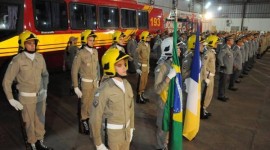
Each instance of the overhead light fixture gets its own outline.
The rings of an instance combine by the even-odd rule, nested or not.
[[[213,13],[211,12],[206,12],[204,16],[205,19],[208,20],[212,19],[213,17]]]
[[[222,9],[222,7],[220,6],[216,9],[219,11],[223,10]]]
[[[205,6],[205,9],[207,9],[211,6],[211,2],[207,2]]]

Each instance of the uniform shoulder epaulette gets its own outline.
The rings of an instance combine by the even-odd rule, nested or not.
[[[12,64],[14,62],[18,62],[19,59],[23,56],[22,53],[19,53],[14,56],[13,57],[10,62],[9,64]]]
[[[132,89],[131,85],[127,79],[123,79],[124,83],[125,83]]]
[[[211,48],[212,49],[208,49],[207,52],[216,53],[215,49]]]
[[[145,42],[141,41],[137,44],[139,45],[144,44],[144,43]]]
[[[39,53],[36,53],[36,56],[39,57],[43,57],[43,55]]]
[[[17,62],[20,57],[21,57],[21,53],[20,53],[16,55],[12,58],[12,59],[9,64],[12,64],[13,62]]]
[[[82,49],[76,53],[78,54],[76,55],[84,55],[84,54],[87,50],[84,48]]]
[[[20,53],[16,55],[12,58],[12,60],[16,60],[23,55],[21,54],[23,53]]]
[[[100,89],[100,90],[105,88],[107,84],[108,86],[110,78],[105,78],[107,79],[102,80],[102,82],[100,82],[100,85],[98,89]]]
[[[170,67],[170,65],[165,62],[167,61],[164,61],[159,64],[158,65],[155,70],[156,73],[157,71],[157,73],[161,71],[162,70],[166,70],[167,67]]]
[[[222,46],[222,49],[228,48],[227,47],[226,43],[225,45]]]

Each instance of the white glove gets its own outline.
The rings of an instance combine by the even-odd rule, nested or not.
[[[77,87],[75,88],[74,89],[74,90],[76,94],[78,97],[79,98],[81,98],[82,97],[82,93],[80,89]]]
[[[43,89],[42,88],[39,92],[39,96],[41,96],[41,100],[45,100],[47,97],[47,90]]]
[[[9,101],[10,105],[11,105],[17,110],[22,110],[23,109],[23,105],[18,101],[14,99],[10,99]]]
[[[134,128],[131,128],[130,131],[130,142],[131,142],[133,138],[133,134]]]
[[[140,69],[136,69],[136,71],[140,76],[142,72]]]
[[[171,68],[169,74],[166,76],[171,79],[176,76],[176,72],[175,69]]]
[[[101,145],[97,146],[96,145],[97,150],[108,150],[108,148],[102,143]]]
[[[185,92],[188,93],[189,91],[190,82],[190,78],[186,78],[188,79],[185,79],[184,83],[186,88],[185,87]]]
[[[205,78],[205,82],[207,86],[209,85],[210,81],[211,80],[207,78],[206,80]]]

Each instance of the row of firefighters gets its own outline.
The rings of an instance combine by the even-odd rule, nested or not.
[[[140,41],[137,43],[135,34],[132,34],[128,42],[125,51],[125,43],[124,39],[126,35],[123,32],[117,31],[113,34],[113,45],[106,51],[101,60],[101,68],[98,58],[98,52],[94,47],[96,35],[92,30],[86,30],[81,33],[81,48],[77,47],[77,37],[70,37],[65,54],[65,59],[66,69],[70,71],[73,90],[79,99],[79,132],[83,134],[90,135],[95,145],[97,150],[128,150],[133,137],[134,127],[134,99],[133,90],[130,84],[126,78],[127,71],[137,73],[139,77],[137,91],[136,102],[141,105],[150,101],[144,94],[150,70],[150,54],[155,53],[156,62],[154,71],[155,77],[155,81],[154,88],[156,93],[160,95],[157,99],[158,106],[157,119],[157,125],[158,129],[156,134],[157,144],[156,149],[167,149],[168,139],[168,132],[162,131],[162,121],[165,102],[161,95],[167,92],[170,80],[176,76],[176,72],[172,66],[173,36],[158,32],[154,38],[148,31],[143,31],[139,37]],[[28,149],[36,150],[52,150],[53,148],[46,146],[43,141],[45,133],[45,116],[47,92],[49,80],[49,76],[43,56],[37,52],[38,39],[36,35],[29,31],[25,31],[19,35],[19,46],[20,52],[11,61],[5,74],[2,85],[7,98],[11,106],[21,112],[23,127],[25,133],[25,144]],[[201,79],[203,83],[201,114],[201,119],[206,119],[212,114],[206,111],[213,97],[214,81],[214,77],[217,69],[219,73],[219,80],[218,99],[225,102],[229,99],[225,95],[226,85],[229,81],[229,90],[237,91],[234,82],[240,82],[239,78],[247,74],[254,64],[256,55],[260,56],[269,45],[269,40],[270,34],[260,35],[257,33],[250,33],[243,35],[227,35],[223,37],[226,33],[219,36],[212,34],[207,37],[200,36],[200,48],[202,65],[201,70]],[[182,64],[182,75],[185,83],[188,79],[192,57],[192,52],[195,48],[196,35],[192,35],[188,38],[180,34],[179,39],[177,54]],[[150,44],[151,39],[155,39],[152,51]],[[185,85],[183,94],[188,92]],[[105,133],[100,133],[105,125]],[[12,88],[15,82],[15,88]]]

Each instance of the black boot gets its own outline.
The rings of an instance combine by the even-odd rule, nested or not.
[[[89,128],[89,132],[90,138],[92,138],[92,134],[91,129],[89,123],[89,118],[85,119],[87,120],[87,123]]]
[[[204,110],[205,109],[201,109],[201,111],[200,118],[203,119],[208,119],[209,116],[208,116]]]
[[[229,87],[228,89],[232,91],[236,91],[239,90],[235,87]]]
[[[45,144],[44,146],[43,140],[39,140],[35,143],[36,149],[37,150],[53,150],[53,148],[49,147],[48,148]]]
[[[139,93],[137,96],[136,103],[145,104],[147,102],[143,99],[142,95],[139,95]]]
[[[149,102],[149,99],[144,96],[144,91],[141,95],[141,96],[144,100],[145,102]]]
[[[212,116],[212,113],[208,112],[205,108],[204,111],[204,113],[208,116]]]
[[[83,128],[83,134],[88,135],[90,134],[89,125],[88,120],[90,119],[86,119],[81,121]]]

